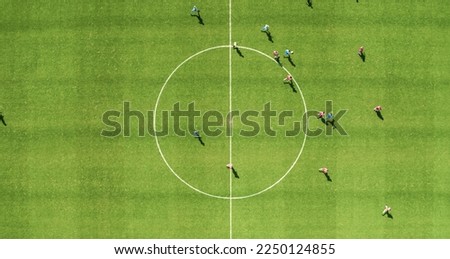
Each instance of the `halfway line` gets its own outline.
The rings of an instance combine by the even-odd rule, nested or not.
[[[229,0],[229,114],[231,114],[232,110],[232,15],[231,17],[232,9],[232,0]],[[232,200],[233,195],[232,188],[232,168],[230,168],[229,171],[229,185],[230,189],[229,191],[230,197],[229,202],[230,216],[229,214],[230,220],[229,219],[230,228],[230,239],[234,238],[233,237],[232,210]],[[229,143],[229,163],[232,164],[232,135],[233,131],[232,126],[232,118],[231,116],[229,123],[230,130]]]

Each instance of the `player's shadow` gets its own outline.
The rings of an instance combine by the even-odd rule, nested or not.
[[[293,61],[291,57],[289,55],[288,59],[289,63],[294,67],[296,67],[296,65]]]
[[[235,48],[236,52],[240,57],[244,58],[244,56],[239,48]]]
[[[336,128],[334,119],[332,120],[327,120],[325,123],[327,126],[330,125],[333,127],[334,130]]]
[[[382,120],[384,120],[384,118],[382,114],[381,115],[381,111],[375,111],[377,115],[378,118]]]
[[[365,53],[363,53],[359,54],[360,57],[363,62],[365,62],[366,58],[366,57]]]
[[[323,124],[327,125],[326,121],[323,117],[321,118],[320,119]]]
[[[4,117],[0,112],[0,120],[4,126],[8,126],[7,125],[4,119]]]
[[[386,214],[388,218],[393,219],[394,219],[393,215],[389,212],[386,213]]]
[[[329,177],[328,173],[326,173],[324,174],[327,180],[327,181],[332,182],[332,180],[330,176]]]
[[[202,146],[205,146],[205,143],[203,142],[202,137],[197,137],[198,140]]]
[[[307,0],[306,3],[306,5],[312,9],[313,9],[313,5],[312,0]]]
[[[294,93],[297,93],[297,91],[293,83],[291,83],[293,82],[289,83],[289,85]]]
[[[198,20],[199,24],[204,25],[205,25],[203,19],[200,14],[194,15],[196,14],[192,14],[191,16],[195,16]]]
[[[237,171],[236,171],[234,167],[231,168],[231,169],[234,176],[234,177],[239,179],[240,178]]]
[[[270,42],[274,43],[272,34],[268,31],[264,32],[266,33],[267,37]]]

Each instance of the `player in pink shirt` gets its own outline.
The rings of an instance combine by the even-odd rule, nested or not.
[[[328,174],[328,168],[324,167],[323,168],[319,168],[319,172],[323,173],[327,179],[328,181],[332,182],[332,180],[330,176]]]
[[[280,63],[280,59],[279,52],[276,50],[274,50],[273,53],[274,59],[278,62],[276,63]]]
[[[293,77],[289,74],[284,78],[284,82],[286,82],[290,84],[292,83]]]
[[[322,111],[320,111],[317,116],[318,116],[318,119],[324,118],[325,113]]]

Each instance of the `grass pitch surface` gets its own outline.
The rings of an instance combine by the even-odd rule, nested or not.
[[[339,122],[349,135],[307,137],[305,148],[298,162],[280,183],[262,194],[246,199],[231,200],[209,197],[192,190],[175,177],[161,158],[154,137],[137,133],[153,124],[146,112],[154,109],[159,95],[158,110],[170,110],[177,101],[184,110],[192,101],[202,113],[213,109],[225,115],[230,109],[230,54],[228,48],[220,48],[195,56],[176,71],[160,96],[162,87],[173,70],[189,57],[207,48],[230,44],[229,10],[228,1],[197,1],[204,25],[190,15],[191,3],[183,1],[79,1],[3,1],[0,13],[0,108],[8,126],[0,125],[1,176],[0,187],[0,238],[229,238],[232,231],[232,238],[450,238],[450,194],[448,121],[444,114],[449,108],[449,2],[444,0],[375,2],[371,1],[313,1],[313,9],[301,1],[232,1],[231,40],[270,55],[275,50],[292,49],[294,66],[281,57],[282,62],[300,85],[308,110],[324,110],[326,100],[332,100],[334,112],[348,110]],[[230,139],[224,134],[214,137],[203,136],[204,147],[193,136],[177,137],[171,128],[168,136],[158,138],[160,147],[173,170],[193,187],[218,196],[246,196],[267,188],[283,176],[295,160],[305,135],[269,137],[262,131],[254,137],[240,137],[239,132],[250,128],[234,120],[231,158],[240,177],[232,180],[225,166],[230,160]],[[241,111],[261,111],[268,101],[277,111],[291,110],[299,117],[305,112],[302,97],[281,81],[287,73],[274,62],[256,52],[241,48],[242,58],[233,50],[231,58],[231,108]],[[99,133],[108,128],[102,121],[102,115],[109,110],[121,111],[121,116],[116,121],[122,125],[122,134],[116,137],[102,137]],[[131,110],[144,112],[144,124],[139,127],[137,118],[133,117],[129,128],[123,129],[124,102],[129,102]],[[324,166],[328,167],[333,181],[329,183],[317,170]],[[385,203],[392,207],[393,220],[380,215]],[[270,25],[273,43],[259,29],[266,23]],[[371,109],[382,104],[384,120],[380,120]],[[310,128],[326,129],[318,119],[310,119]],[[360,45],[365,47],[366,59],[363,63],[356,53]],[[273,128],[280,133],[290,128],[286,125]],[[258,125],[264,124],[261,118],[254,118]],[[130,130],[130,137],[123,137],[125,130]]]

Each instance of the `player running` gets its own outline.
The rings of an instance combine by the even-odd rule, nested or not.
[[[320,111],[317,116],[318,116],[318,119],[323,119],[325,115],[326,114],[322,111]]]
[[[385,205],[385,207],[382,213],[382,216],[387,215],[389,216],[392,209],[387,205]]]
[[[323,168],[319,168],[319,172],[324,173],[322,174],[326,177],[327,181],[332,182],[332,180],[328,173],[328,168],[324,167]]]
[[[361,56],[365,55],[364,54],[364,48],[365,47],[361,46],[358,51],[358,55]]]
[[[324,174],[328,174],[328,168],[324,167],[323,168],[319,168],[319,172],[323,173]]]
[[[374,107],[374,111],[377,112],[381,112],[382,108],[382,107],[378,105],[379,106]]]
[[[283,79],[284,83],[288,83],[288,84],[292,85],[293,77],[289,74]]]
[[[280,63],[280,56],[278,51],[276,50],[274,50],[273,53],[274,59],[278,62],[276,63]]]
[[[293,53],[294,55],[294,51],[287,49],[286,49],[284,53],[284,57],[286,58],[290,58]]]
[[[191,16],[200,16],[200,9],[199,9],[194,5],[192,9],[191,10]]]

